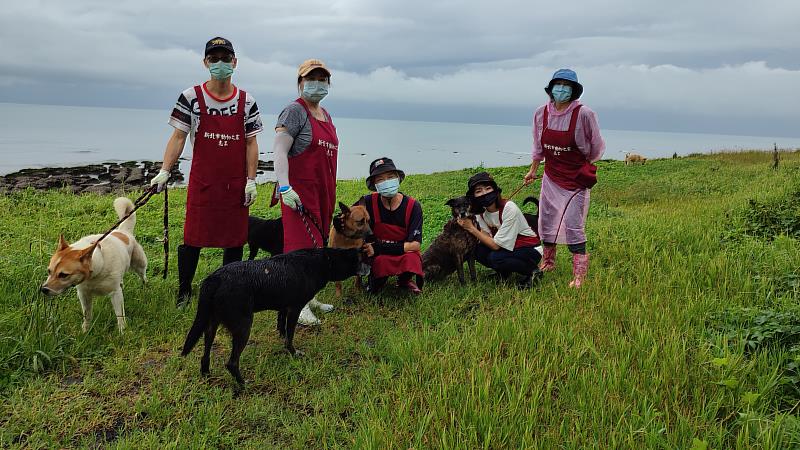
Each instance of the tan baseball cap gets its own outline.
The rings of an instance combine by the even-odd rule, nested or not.
[[[316,69],[321,69],[327,73],[328,77],[330,77],[331,73],[324,63],[324,62],[318,59],[308,59],[301,64],[298,69],[298,76],[303,77],[307,75],[312,71]]]

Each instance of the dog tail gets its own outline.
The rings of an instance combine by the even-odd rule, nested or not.
[[[529,196],[523,200],[523,205],[533,202],[536,206],[538,210],[539,202],[537,198],[533,196]]]
[[[114,200],[113,204],[115,211],[120,219],[134,209],[134,205],[132,201],[126,197],[119,197]],[[123,222],[118,228],[123,231],[132,234],[133,232],[136,221],[136,215],[134,212],[130,217]]]
[[[218,278],[211,276],[203,281],[198,299],[198,305],[195,319],[186,337],[181,354],[181,356],[185,356],[189,354],[205,331],[208,325],[211,316],[213,299],[220,284]]]

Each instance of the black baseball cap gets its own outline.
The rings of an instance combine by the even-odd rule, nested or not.
[[[218,49],[222,49],[226,50],[232,54],[235,54],[232,44],[229,40],[221,37],[214,37],[207,42],[205,48],[205,54],[206,56],[211,52]]]

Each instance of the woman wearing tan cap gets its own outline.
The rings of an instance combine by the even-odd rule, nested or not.
[[[323,62],[316,59],[309,59],[302,63],[298,68],[297,86],[300,97],[285,107],[279,117],[275,127],[276,134],[273,147],[275,172],[277,177],[276,196],[280,194],[284,235],[284,253],[305,248],[320,247],[325,245],[335,207],[338,139],[331,117],[320,104],[328,92],[331,74]],[[298,322],[303,325],[316,325],[320,323],[308,306],[315,307],[324,312],[330,312],[334,306],[321,303],[314,298],[302,310]]]

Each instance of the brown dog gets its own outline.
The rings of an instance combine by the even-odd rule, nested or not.
[[[626,166],[630,164],[631,165],[635,163],[639,163],[643,165],[647,162],[647,158],[641,155],[635,153],[631,153],[629,152],[625,154],[625,164]]]
[[[372,237],[372,231],[369,224],[370,217],[364,205],[360,203],[354,206],[350,207],[339,201],[340,214],[333,218],[328,242],[328,246],[332,248],[355,248],[359,249],[363,247],[365,238]],[[342,285],[340,281],[336,281],[336,297],[341,299],[342,293]],[[360,276],[357,276],[355,281],[357,290],[361,288],[361,281]]]

